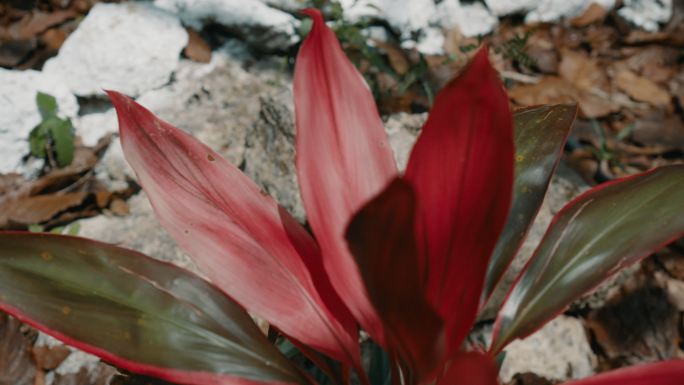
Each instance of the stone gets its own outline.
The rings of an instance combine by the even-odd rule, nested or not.
[[[437,12],[435,13],[436,21],[442,28],[447,29],[457,28],[460,33],[466,37],[473,37],[489,34],[498,24],[498,19],[482,3],[462,4],[457,0],[445,0],[437,5]]]
[[[597,364],[597,358],[592,350],[585,330],[582,321],[572,317],[561,315],[552,320],[539,330],[525,339],[513,341],[504,349],[506,356],[501,368],[500,377],[505,383],[511,380],[516,373],[532,372],[545,378],[561,381],[582,378],[593,375]]]
[[[550,22],[558,20],[562,18],[570,18],[581,15],[593,2],[608,10],[612,9],[616,4],[615,0],[543,0],[526,15],[525,21],[529,23],[538,22]]]
[[[188,132],[223,156],[236,166],[240,166],[244,159],[246,133],[258,119],[260,107],[259,98],[278,88],[274,82],[268,82],[266,76],[259,78],[242,69],[238,62],[222,51],[214,52],[211,63],[205,64],[197,63],[183,59],[176,75],[176,81],[168,86],[145,93],[138,98],[138,102],[169,123]]]
[[[418,31],[427,27],[436,9],[434,0],[381,0],[379,3],[383,15],[390,25],[399,31],[402,35],[406,36],[414,31]]]
[[[76,135],[80,137],[83,144],[87,146],[95,146],[101,138],[109,134],[116,133],[118,130],[118,126],[116,114],[113,108],[111,108],[105,111],[78,116],[72,120],[73,125],[76,131]]]
[[[541,21],[548,22],[557,20],[561,18],[568,18],[580,15],[585,10],[593,3],[596,3],[607,9],[612,9],[615,5],[615,0],[484,0],[487,6],[493,14],[499,17],[518,13],[527,14],[526,18],[526,22],[537,22]]]
[[[292,93],[286,90],[279,96],[265,96],[260,99],[260,107],[259,118],[247,134],[245,155],[244,172],[300,222],[304,223],[306,219],[298,185],[295,166],[295,127],[292,106]]]
[[[659,30],[661,24],[667,23],[673,15],[673,0],[625,0],[623,7],[618,10],[619,15],[631,23],[643,29],[651,32],[655,32]]]
[[[115,135],[104,154],[94,169],[96,177],[110,191],[114,192],[126,190],[129,186],[130,181],[135,180],[135,173],[125,159],[119,138]]]
[[[499,17],[513,14],[526,12],[530,10],[535,8],[539,4],[541,0],[485,0],[485,3],[490,10],[495,15]]]
[[[421,129],[427,117],[427,113],[417,114],[410,114],[402,112],[388,117],[384,124],[388,137],[389,143],[393,150],[394,156],[399,170],[403,172],[407,165],[410,153]]]
[[[67,38],[56,57],[46,62],[43,71],[63,80],[73,93],[80,96],[103,95],[103,89],[112,89],[134,97],[144,92],[167,84],[178,63],[180,52],[187,43],[188,39],[187,33],[175,15],[146,3],[132,3],[112,4],[98,3],[91,10],[76,30]]]
[[[407,49],[414,48],[421,53],[425,55],[440,55],[444,54],[445,35],[441,29],[433,27],[427,27],[422,29],[419,36],[416,40],[408,39],[410,40],[405,40],[401,43],[401,47]]]
[[[58,107],[58,114],[63,118],[74,118],[78,113],[79,108],[77,100],[59,78],[40,72],[32,70],[21,71],[15,70],[8,70],[0,68],[0,129],[0,153],[2,157],[0,161],[0,173],[17,172],[22,172],[26,170],[22,165],[22,158],[29,153],[28,137],[31,130],[42,121],[36,102],[36,97],[38,90],[56,97]]]
[[[298,40],[296,32],[300,22],[291,15],[276,8],[271,7],[263,1],[255,0],[155,0],[154,4],[177,14],[185,24],[199,30],[206,24],[218,24],[240,37],[257,50],[269,52],[281,52],[292,46]]]
[[[117,245],[138,251],[151,257],[170,262],[190,270],[197,272],[195,265],[187,255],[177,247],[173,240],[155,217],[151,206],[145,193],[141,191],[128,200],[130,212],[127,216],[102,215],[77,221],[80,226],[79,236]]]

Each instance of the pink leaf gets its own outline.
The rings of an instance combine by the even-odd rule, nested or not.
[[[180,246],[191,256],[201,270],[220,288],[250,311],[264,318],[286,334],[336,359],[352,364],[357,363],[359,355],[355,322],[327,282],[321,265],[319,250],[310,235],[281,207],[238,169],[209,148],[182,131],[159,119],[143,107],[121,94],[110,91],[109,96],[117,111],[122,144],[126,158],[137,174],[138,180],[148,196],[160,221]]]
[[[684,384],[684,360],[671,360],[662,362],[635,366],[616,370],[588,378],[565,383],[562,385],[680,385]]]
[[[304,12],[313,18],[313,26],[297,57],[294,79],[294,89],[297,130],[297,168],[302,197],[311,227],[322,250],[325,268],[333,285],[362,326],[376,339],[382,339],[382,328],[363,287],[358,270],[344,240],[344,233],[353,213],[385,186],[397,173],[391,150],[371,93],[361,76],[344,54],[334,34],[326,25],[320,13],[313,9]]]
[[[444,354],[443,322],[425,296],[417,267],[418,263],[414,229],[415,219],[415,197],[411,186],[401,179],[397,178],[378,196],[365,205],[354,217],[347,232],[347,239],[352,252],[355,257],[368,291],[371,300],[378,312],[385,328],[385,341],[392,356],[399,356],[404,364],[413,370],[411,375],[420,380],[433,379],[438,368],[443,364]]]
[[[410,157],[405,177],[413,184],[418,200],[418,218],[417,231],[418,247],[421,258],[421,270],[429,297],[447,323],[448,339],[452,350],[458,348],[475,319],[488,261],[507,217],[512,195],[514,146],[512,116],[509,108],[508,99],[496,72],[489,63],[487,49],[483,47],[463,72],[446,86],[437,97],[427,121]]]

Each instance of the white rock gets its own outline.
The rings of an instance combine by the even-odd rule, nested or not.
[[[72,122],[76,130],[76,134],[81,137],[82,143],[87,146],[94,146],[101,138],[110,133],[114,133],[118,131],[117,117],[114,109],[110,109],[105,112],[94,113],[76,117]]]
[[[585,331],[581,321],[575,318],[561,315],[547,324],[540,330],[523,340],[515,340],[505,349],[506,357],[501,368],[500,375],[504,382],[509,382],[516,373],[532,372],[544,377],[561,381],[586,377],[594,374],[597,359],[591,348]]]
[[[421,30],[421,34],[417,41],[411,40],[404,40],[401,44],[402,47],[406,49],[414,48],[425,55],[440,55],[444,53],[444,49],[445,37],[443,32],[441,29],[433,27],[428,27]]]
[[[142,191],[130,198],[128,202],[130,213],[124,217],[102,215],[78,221],[80,225],[79,235],[88,238],[129,248],[161,260],[172,262],[182,267],[196,271],[194,264],[178,247],[161,225],[154,215],[153,210],[144,192]]]
[[[133,3],[111,4],[97,3],[74,33],[70,35],[61,48],[57,57],[50,60],[45,64],[44,72],[50,73],[64,80],[73,93],[82,96],[102,94],[102,89],[110,88],[135,97],[143,92],[166,84],[178,64],[180,52],[187,43],[188,37],[186,32],[175,15],[146,3]]]
[[[251,43],[258,49],[267,51],[274,50],[281,50],[290,46],[297,41],[296,29],[300,22],[290,14],[269,6],[258,0],[155,0],[155,5],[176,13],[185,24],[200,30],[205,23],[217,23],[237,32],[242,38]]]
[[[502,16],[509,15],[515,13],[525,12],[537,7],[541,0],[485,0],[487,7],[492,11],[494,15],[498,16]]]
[[[462,4],[457,0],[445,0],[437,5],[437,10],[435,14],[435,21],[445,29],[457,28],[464,36],[469,37],[489,34],[498,24],[498,20],[482,3]]]
[[[615,5],[615,0],[542,0],[525,18],[525,22],[549,22],[564,18],[569,18],[581,15],[592,3],[596,3],[606,9],[612,9]]]
[[[623,7],[618,10],[618,14],[635,25],[648,31],[654,32],[659,29],[659,24],[668,22],[672,16],[673,10],[673,0],[626,0]]]
[[[382,0],[380,7],[385,17],[389,23],[403,34],[407,32],[417,31],[427,27],[436,10],[434,0]]]
[[[24,71],[8,70],[0,68],[0,155],[0,173],[15,172],[22,172],[21,158],[29,152],[28,136],[32,128],[36,126],[42,119],[36,104],[36,93],[40,91],[54,96],[57,100],[60,116],[64,118],[72,118],[77,115],[79,106],[75,97],[63,83],[58,78],[36,71],[30,70]]]
[[[345,18],[351,21],[355,21],[364,17],[378,17],[384,19],[405,38],[409,36],[411,32],[418,31],[428,26],[430,21],[434,16],[436,9],[434,0],[341,0],[340,3],[344,11]]]
[[[338,0],[343,10],[345,19],[349,21],[354,22],[366,17],[380,17],[382,14],[380,0]]]
[[[128,180],[133,180],[136,178],[135,173],[125,159],[119,138],[115,137],[112,141],[106,151],[99,163],[95,167],[95,174],[98,180],[105,184],[109,191],[121,191],[128,188]]]

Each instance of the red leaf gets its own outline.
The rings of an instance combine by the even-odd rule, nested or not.
[[[322,250],[325,268],[333,285],[362,326],[376,339],[382,338],[382,329],[361,282],[358,270],[344,240],[344,233],[353,213],[383,188],[397,173],[395,164],[388,141],[369,89],[358,72],[343,52],[334,34],[326,25],[320,13],[313,9],[304,12],[313,18],[313,26],[297,57],[294,79],[294,90],[297,131],[297,171],[303,201],[311,227]]]
[[[684,360],[670,360],[661,362],[630,367],[612,371],[588,378],[565,383],[562,385],[679,385],[684,384]]]
[[[453,385],[457,384],[472,385],[498,385],[498,371],[495,364],[489,356],[473,352],[461,352],[453,360],[443,376],[438,380],[437,385]]]
[[[413,371],[419,381],[434,378],[435,370],[441,366],[444,355],[443,323],[433,307],[428,303],[423,291],[419,273],[414,229],[415,219],[415,197],[411,186],[401,179],[397,178],[379,195],[361,209],[354,217],[347,231],[347,239],[352,253],[355,257],[371,300],[378,312],[384,326],[386,343],[391,352],[395,352]]]
[[[316,244],[307,232],[281,207],[238,169],[209,148],[182,131],[159,119],[143,107],[119,93],[108,92],[117,111],[123,149],[126,157],[138,176],[138,180],[148,196],[160,221],[182,248],[191,255],[201,270],[219,287],[250,311],[261,316],[288,335],[334,358],[352,364],[358,362],[359,355],[355,322],[326,281]]]
[[[421,259],[421,269],[429,297],[447,323],[448,341],[452,350],[458,348],[475,319],[488,261],[507,217],[512,196],[514,147],[513,142],[513,125],[507,97],[496,72],[489,63],[487,49],[483,47],[462,74],[450,82],[438,95],[428,119],[410,157],[405,177],[413,184],[418,200],[417,231],[418,247]]]

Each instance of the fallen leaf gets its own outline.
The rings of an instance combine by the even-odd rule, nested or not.
[[[405,54],[401,48],[391,43],[386,42],[379,40],[373,40],[374,44],[386,55],[391,66],[397,74],[402,75],[406,74],[410,68],[410,64]]]
[[[0,385],[32,385],[37,371],[30,352],[31,341],[26,338],[21,331],[21,323],[15,319],[3,313],[0,313]]]
[[[211,61],[212,53],[210,46],[208,44],[201,36],[197,31],[191,28],[186,28],[188,35],[188,42],[183,52],[186,56],[192,60],[203,63],[208,63]]]
[[[130,213],[130,209],[127,203],[123,200],[119,198],[114,198],[110,204],[109,209],[113,214],[120,216],[124,216],[129,214]]]
[[[668,149],[677,148],[684,150],[684,123],[677,115],[667,115],[660,111],[656,111],[643,118],[636,121],[632,134],[632,139],[641,144],[647,146],[660,146]]]
[[[35,38],[31,38],[29,39],[20,39],[4,42],[0,41],[0,66],[7,67],[15,67],[27,58],[37,47],[37,42]]]
[[[33,346],[32,351],[33,357],[38,367],[43,370],[52,370],[56,368],[70,355],[71,351],[70,349],[63,345],[58,345],[54,346]]]
[[[0,228],[7,227],[11,227],[41,223],[46,221],[63,211],[81,204],[88,194],[84,192],[74,192],[76,193],[54,194],[23,197],[12,200],[6,200],[0,203]]]
[[[517,103],[523,106],[529,106],[543,104],[555,104],[573,102],[579,103],[580,109],[580,116],[588,118],[596,118],[605,116],[617,111],[619,107],[606,97],[601,96],[584,90],[580,90],[564,79],[556,77],[550,76],[542,79],[539,83],[530,85],[518,85],[509,90],[509,96]]]
[[[587,54],[580,52],[567,49],[561,50],[561,62],[559,68],[559,72],[560,76],[580,90],[591,92],[597,88],[603,90],[608,89],[608,79],[603,68],[599,65],[597,61],[591,58]]]
[[[629,70],[620,70],[615,77],[615,82],[617,87],[628,94],[633,99],[638,101],[645,102],[657,107],[664,107],[669,105],[671,100],[670,94],[648,79],[637,75]]]
[[[587,26],[591,24],[598,23],[602,22],[605,18],[609,12],[605,8],[600,5],[596,3],[592,3],[581,15],[574,18],[570,20],[570,25],[574,27],[579,28]]]

